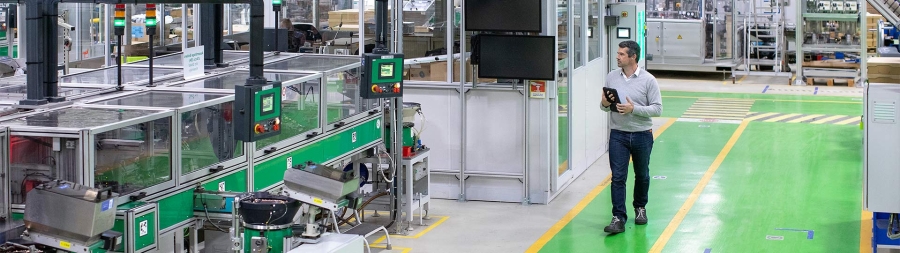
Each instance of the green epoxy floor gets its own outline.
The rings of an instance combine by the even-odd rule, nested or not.
[[[663,248],[662,252],[757,252],[855,252],[860,248],[862,149],[862,134],[858,125],[802,124],[750,122],[694,204]],[[634,226],[632,204],[633,173],[629,172],[627,207],[630,216],[625,233],[609,236],[602,231],[611,218],[610,190],[608,186],[542,248],[540,252],[648,252],[657,241],[738,127],[734,124],[682,122],[674,123],[657,138],[651,162],[651,176],[665,176],[667,179],[652,179],[648,207],[649,225]],[[860,115],[862,111],[862,98],[752,94],[676,92],[663,92],[664,117],[677,118],[699,97],[755,99],[751,111],[758,112],[840,115]],[[813,239],[808,239],[806,232],[784,231],[776,228],[813,230]],[[767,236],[782,236],[781,240],[768,240]]]

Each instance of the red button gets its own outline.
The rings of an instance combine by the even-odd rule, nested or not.
[[[279,131],[280,127],[280,125],[278,124],[274,124],[273,127],[273,131]]]
[[[256,124],[255,128],[255,132],[257,133],[261,133],[265,131],[264,127],[262,125],[258,124]]]
[[[383,92],[382,88],[376,85],[373,85],[372,87],[372,91],[376,93],[380,93]]]
[[[395,93],[400,93],[400,88],[394,88],[393,91]]]

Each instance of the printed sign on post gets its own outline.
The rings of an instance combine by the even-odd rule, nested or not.
[[[204,75],[204,46],[200,45],[202,46],[193,47],[185,49],[182,56],[183,57],[184,77],[186,79],[201,77]]]
[[[218,191],[223,192],[224,192],[226,188],[225,186],[225,182],[223,181],[218,183]]]
[[[546,98],[546,82],[544,81],[530,81],[530,97],[533,98]]]

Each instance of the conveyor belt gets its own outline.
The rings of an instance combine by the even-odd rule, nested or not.
[[[867,3],[879,12],[885,19],[887,21],[896,27],[900,27],[900,1],[896,0],[867,0]]]

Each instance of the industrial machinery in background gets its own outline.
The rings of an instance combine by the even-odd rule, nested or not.
[[[618,50],[620,42],[629,40],[636,41],[641,48],[638,65],[643,68],[646,68],[648,62],[655,59],[648,51],[649,46],[646,46],[648,42],[647,34],[646,34],[648,26],[646,22],[645,5],[640,3],[613,3],[607,7],[614,16],[615,23],[607,23],[608,28],[609,49],[610,55],[614,55]],[[616,57],[609,57],[609,66],[613,69],[617,66]],[[661,57],[666,57],[663,55],[655,55]],[[658,51],[659,47],[653,47]],[[669,45],[676,45],[674,43]]]
[[[118,67],[45,78],[56,88],[80,95],[65,98],[73,103],[0,117],[0,153],[5,176],[0,214],[8,223],[1,223],[0,251],[135,252],[197,251],[202,244],[205,252],[363,252],[367,236],[391,230],[405,235],[410,229],[416,209],[423,225],[429,202],[428,148],[419,141],[423,128],[414,128],[415,115],[424,117],[420,104],[403,102],[403,54],[391,54],[387,48],[387,0],[377,0],[378,48],[364,57],[264,53],[256,46],[251,53],[215,50],[216,57],[198,57],[205,61],[235,64],[227,68],[204,69],[202,77],[186,77],[190,59],[198,54],[163,56],[147,62],[124,63],[117,60]],[[125,7],[117,4],[114,27],[120,36],[125,34]],[[391,220],[364,223],[363,211],[389,212]],[[259,25],[261,7],[254,4],[253,24]],[[43,17],[40,22],[58,29],[59,23],[52,24]],[[66,87],[70,84],[85,84],[91,88]],[[56,55],[55,50],[33,47],[38,50]],[[155,23],[154,15],[146,15],[145,21]],[[48,102],[43,96],[33,101]]]
[[[861,67],[861,55],[866,53],[865,43],[862,39],[862,32],[867,32],[870,40],[875,40],[874,32],[869,33],[862,25],[869,18],[865,10],[860,10],[858,0],[836,0],[832,1],[818,0],[804,0],[798,8],[798,25],[796,31],[796,45],[797,65],[795,85],[813,85],[817,79],[823,79],[828,81],[828,85],[833,85],[835,80],[846,80],[848,86],[854,86],[862,82]]]
[[[76,184],[68,181],[56,180],[39,185],[29,192],[24,215],[24,227],[15,226],[13,221],[4,221],[3,228],[4,242],[0,247],[0,251],[5,252],[91,252],[121,251],[123,246],[123,234],[112,230],[116,220],[117,209],[114,199],[118,196],[109,189],[98,189]]]
[[[735,0],[710,0],[706,1],[698,0],[646,0],[646,47],[647,69],[652,70],[694,71],[711,72],[732,72],[744,59],[742,47],[746,24],[741,21],[737,4]],[[610,15],[620,15],[616,10]]]

